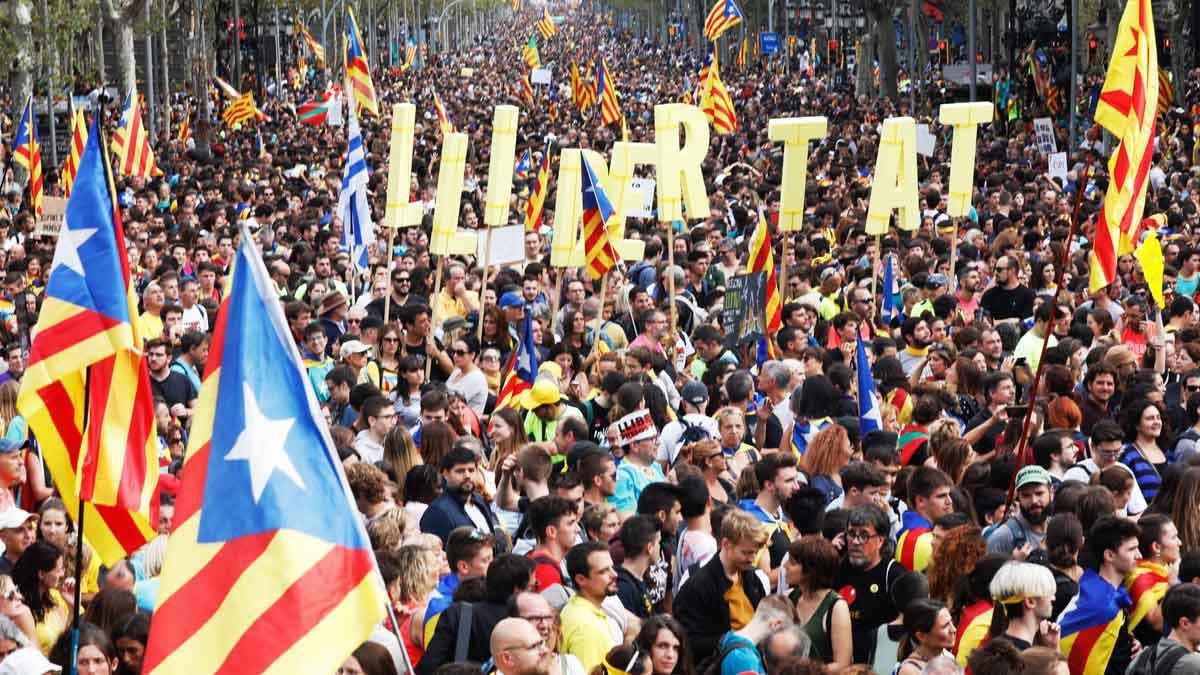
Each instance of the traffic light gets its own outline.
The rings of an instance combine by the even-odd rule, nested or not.
[[[1097,54],[1098,44],[1098,40],[1094,34],[1090,34],[1088,40],[1088,48],[1089,62],[1094,61]]]

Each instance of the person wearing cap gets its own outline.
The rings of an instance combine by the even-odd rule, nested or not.
[[[1019,362],[1024,360],[1032,372],[1036,372],[1039,365],[1043,346],[1049,332],[1048,347],[1051,348],[1057,345],[1058,339],[1051,331],[1052,316],[1057,312],[1053,303],[1042,301],[1034,312],[1034,326],[1020,338],[1013,353],[1014,361]]]
[[[1015,480],[1015,486],[1018,505],[1018,512],[1002,522],[992,527],[985,535],[989,552],[1006,552],[1023,551],[1027,553],[1037,550],[1043,550],[1052,493],[1052,477],[1048,470],[1036,464],[1024,466],[1018,473]]]
[[[934,314],[933,301],[945,293],[948,281],[944,274],[934,273],[926,277],[923,285],[920,289],[920,298],[908,313],[912,316],[921,316],[926,313]]]
[[[503,312],[511,334],[514,340],[519,339],[523,324],[525,302],[519,292],[512,290],[501,293],[497,301],[497,305]]]
[[[27,468],[25,462],[25,454],[22,450],[25,442],[12,437],[0,437],[0,512],[4,512],[15,506],[14,489],[23,485],[27,478]]]
[[[318,318],[327,335],[327,349],[332,356],[332,347],[337,344],[342,335],[346,332],[347,326],[345,321],[348,311],[348,303],[345,295],[338,291],[330,291],[322,299],[317,311]]]
[[[371,358],[372,346],[355,339],[344,341],[339,349],[339,359],[341,363],[347,365],[354,371],[357,384],[369,383],[377,387],[381,387],[381,371],[378,361]]]
[[[521,407],[526,411],[524,429],[531,442],[550,442],[554,438],[559,417],[563,407],[571,407],[561,405],[562,397],[556,377],[551,373],[541,372],[536,378],[533,386],[522,393],[519,400]]]
[[[842,275],[836,266],[828,266],[821,270],[819,275],[820,283],[817,292],[819,297],[818,312],[821,318],[827,321],[832,320],[841,310],[840,304],[836,299],[842,283]]]
[[[680,417],[668,423],[663,429],[659,437],[657,460],[669,469],[675,465],[679,451],[684,445],[706,439],[718,439],[719,430],[715,421],[705,413],[709,399],[708,389],[699,381],[692,381],[685,384],[681,392]]]
[[[626,415],[616,422],[620,445],[624,449],[625,457],[617,469],[617,484],[615,494],[608,499],[623,516],[634,513],[637,507],[638,499],[648,484],[655,482],[662,482],[666,480],[662,467],[655,461],[658,451],[658,438],[659,434],[649,411],[642,409]]]
[[[11,574],[13,568],[22,555],[36,540],[39,516],[14,506],[0,513],[0,540],[4,545],[4,552],[0,560],[0,573]]]

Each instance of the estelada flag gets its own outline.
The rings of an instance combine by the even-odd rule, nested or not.
[[[221,306],[192,427],[155,613],[142,670],[150,675],[228,673],[332,673],[383,619],[387,599],[362,522],[353,503],[338,459],[267,271],[249,233],[244,231],[234,265],[230,291]]]
[[[78,500],[85,500],[84,536],[108,566],[133,552],[157,533],[149,519],[151,502],[159,475],[153,399],[137,322],[136,305],[124,245],[124,235],[104,157],[96,118],[93,122],[67,206],[65,221],[59,236],[39,318],[32,334],[29,361],[16,405],[40,443],[44,461],[64,499],[69,515],[78,522]]]
[[[1059,645],[1060,650],[1067,658],[1071,675],[1102,675],[1105,671],[1110,657],[1125,623],[1125,611],[1131,604],[1129,595],[1124,588],[1115,588],[1094,571],[1086,569],[1079,581],[1079,591],[1063,611],[1059,619],[1061,637]]]

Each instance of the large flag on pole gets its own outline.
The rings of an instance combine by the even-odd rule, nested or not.
[[[40,443],[44,460],[72,518],[78,522],[78,499],[85,500],[84,536],[108,566],[133,552],[156,534],[148,518],[158,476],[157,449],[152,394],[137,323],[136,304],[124,247],[125,240],[103,153],[103,147],[95,119],[81,159],[54,256],[41,312],[32,335],[29,361],[16,405]]]
[[[758,221],[751,239],[747,264],[747,271],[751,273],[761,272],[765,273],[766,293],[766,330],[769,337],[773,337],[782,327],[781,311],[782,303],[779,290],[776,267],[774,263],[768,224],[765,215],[760,208]]]
[[[339,462],[268,274],[249,233],[243,232],[229,292],[221,307],[192,428],[155,614],[142,671],[152,675],[226,673],[332,673],[381,621],[388,600],[376,570],[369,542],[353,504]]]
[[[586,157],[581,157],[582,163],[581,181],[583,218],[583,231],[587,272],[591,279],[600,279],[612,268],[618,258],[608,235],[607,223],[614,213],[614,208],[607,197],[599,180]]]
[[[721,79],[718,60],[715,48],[709,53],[712,59],[706,70],[701,70],[701,76],[703,83],[701,102],[701,107],[712,124],[715,132],[719,135],[729,134],[737,130],[738,123],[731,95]]]
[[[704,28],[704,34],[707,40],[714,42],[726,31],[742,22],[743,14],[734,0],[717,0],[706,17]]]
[[[544,38],[548,39],[557,34],[558,30],[549,12],[548,8],[544,8],[542,18],[535,24],[538,30]]]
[[[540,54],[535,34],[531,34],[527,42],[521,49],[523,59],[526,65],[532,68],[541,68]]]
[[[886,259],[886,264],[883,277],[881,309],[881,318],[886,325],[891,325],[894,320],[898,317],[898,312],[895,301],[895,285],[893,259],[892,255],[888,255]]]
[[[364,146],[357,115],[351,108],[348,129],[348,146],[342,186],[339,194],[338,211],[342,225],[342,247],[349,252],[352,262],[361,270],[368,268],[368,248],[375,240],[374,231],[367,191],[368,183],[368,168],[366,163]]]
[[[352,9],[347,7],[348,18],[345,54],[345,67],[347,78],[349,82],[348,89],[352,92],[353,100],[361,109],[365,109],[373,115],[378,117],[378,103],[375,88],[371,77],[369,62],[357,23]]]
[[[532,313],[528,305],[524,311],[524,324],[518,346],[511,359],[508,370],[498,395],[495,410],[517,405],[520,396],[523,392],[532,388],[539,366],[532,325]]]
[[[112,138],[112,149],[117,158],[116,170],[123,175],[134,177],[147,178],[161,173],[158,169],[150,143],[148,132],[142,122],[140,103],[132,91],[127,95],[120,120],[120,124]]]
[[[525,220],[526,231],[535,231],[541,226],[545,201],[547,196],[550,173],[550,158],[551,144],[547,142],[530,194],[526,207]]]
[[[42,212],[43,195],[44,191],[40,145],[37,139],[36,120],[33,111],[33,98],[30,96],[22,114],[15,139],[13,156],[15,161],[29,172],[29,195],[30,205],[36,216],[40,216]]]
[[[1118,256],[1134,251],[1137,243],[1132,238],[1142,219],[1155,143],[1155,117],[1159,94],[1157,48],[1151,2],[1147,0],[1127,0],[1117,31],[1109,69],[1097,103],[1094,120],[1116,137],[1118,144],[1108,163],[1110,182],[1096,227],[1095,241],[1091,257],[1090,287],[1094,292],[1114,281]]]
[[[622,119],[622,114],[619,105],[619,96],[606,63],[602,61],[596,70],[595,95],[595,100],[599,102],[601,109],[601,120],[603,125],[614,124]]]

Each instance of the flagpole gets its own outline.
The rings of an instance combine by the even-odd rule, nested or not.
[[[492,244],[493,230],[492,226],[487,226],[487,230],[485,240],[485,244],[482,261],[482,288],[486,288],[488,281],[488,270],[490,263],[490,249]],[[482,343],[483,337],[483,308],[481,304],[479,311],[476,330],[477,342]]]
[[[597,352],[600,339],[600,330],[603,325],[603,307],[606,300],[609,276],[609,272],[607,271],[601,276],[600,297],[600,319],[595,330],[592,344],[587,357],[587,361],[593,361]]]
[[[871,278],[871,296],[874,298],[878,297],[877,292],[877,282],[879,262],[882,258],[881,247],[881,234],[875,234],[875,246],[871,266],[872,273]],[[876,303],[876,311],[881,312],[882,301]],[[887,293],[891,293],[892,289],[883,289]]]
[[[1050,323],[1046,329],[1039,355],[1038,365],[1029,392],[1028,403],[1029,409],[1026,413],[1020,437],[1016,446],[1016,464],[1009,484],[1005,502],[1006,506],[1011,504],[1014,496],[1016,475],[1025,464],[1026,449],[1032,425],[1032,407],[1036,400],[1041,379],[1046,363],[1045,355],[1049,345],[1049,338],[1053,332],[1052,328],[1057,309],[1052,308]],[[1068,245],[1064,247],[1063,260],[1057,262],[1055,288],[1061,288],[1069,254],[1069,242],[1073,240],[1078,227],[1079,214],[1084,192],[1089,176],[1094,155],[1089,152],[1080,180],[1077,184],[1076,201],[1067,239]]]
[[[669,351],[672,363],[676,355],[677,329],[678,317],[676,303],[675,271],[674,237],[674,223],[668,220],[668,257],[667,282],[669,305],[669,317],[671,340]],[[603,312],[603,304],[601,310],[601,317]]]
[[[443,280],[444,265],[445,255],[439,255],[436,265],[434,295],[430,311],[431,315],[431,330],[436,330],[437,322],[438,318],[437,311]],[[425,380],[428,381],[431,375],[432,361],[432,355],[427,353],[425,361]],[[480,323],[482,326],[482,319]]]
[[[787,298],[786,292],[788,259],[789,248],[790,232],[782,232],[782,242],[781,259],[779,263],[778,288],[781,304],[786,304]],[[762,223],[765,228],[767,225],[765,218]]]
[[[951,239],[950,243],[949,272],[948,288],[952,294],[957,292],[957,280],[956,265],[959,225],[961,221],[954,218],[950,218],[952,226]]]
[[[387,260],[386,265],[388,272],[388,288],[385,297],[385,301],[383,317],[385,332],[389,321],[390,315],[390,302],[392,295],[392,285],[391,276],[394,266],[394,237],[396,228],[393,223],[387,222],[388,229]]]

